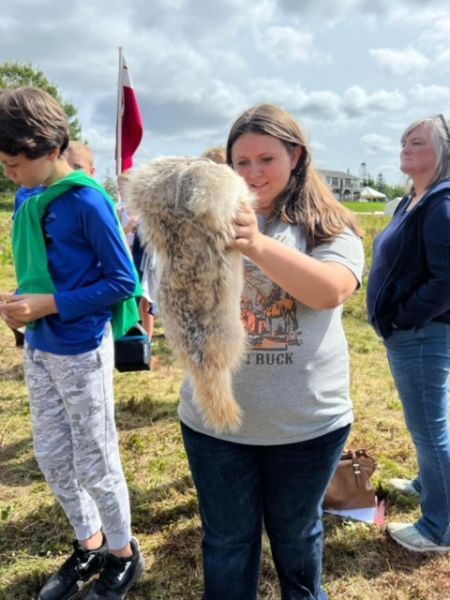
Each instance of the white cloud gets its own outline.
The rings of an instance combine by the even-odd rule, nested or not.
[[[359,86],[352,86],[345,91],[343,95],[342,102],[343,111],[350,117],[356,118],[361,117],[365,118],[387,112],[397,112],[402,110],[406,104],[406,99],[403,93],[397,90],[389,91],[383,90],[379,90],[370,94]]]
[[[349,120],[364,119],[386,113],[397,113],[403,111],[407,103],[405,95],[397,90],[390,91],[380,90],[370,93],[359,86],[352,86],[348,88],[340,95],[330,90],[317,90],[307,91],[297,84],[292,85],[279,79],[250,80],[248,96],[252,104],[260,102],[271,102],[282,105],[286,110],[296,113],[300,118],[305,116],[316,120],[324,120],[328,122],[344,124]]]
[[[250,80],[247,87],[248,91],[247,97],[250,104],[254,104],[266,102],[278,104],[282,106],[287,110],[295,113],[301,118],[307,117],[331,120],[339,117],[339,96],[328,90],[306,92],[299,84],[287,82],[277,78],[272,79],[254,79]]]
[[[413,8],[411,0],[405,0],[401,1],[397,1],[387,15],[389,21],[397,24],[402,27],[418,27],[416,39],[428,39],[430,33],[444,20],[448,19],[449,13],[447,0],[416,0],[417,5]]]
[[[450,48],[446,48],[448,49],[441,50],[436,57],[436,61],[439,66],[439,68],[441,68],[447,72],[450,70]]]
[[[430,12],[434,13],[437,10],[447,9],[448,5],[447,0],[395,0],[395,3],[390,0],[341,0],[338,2],[331,2],[328,0],[279,0],[279,4],[284,11],[289,14],[299,14],[306,15],[310,14],[319,15],[323,18],[328,19],[342,19],[359,15],[370,17],[375,16],[380,18],[399,17],[399,15],[414,15],[418,18]]]
[[[313,33],[301,31],[288,26],[274,26],[269,28],[256,35],[256,41],[257,47],[260,52],[265,55],[276,64],[291,63],[320,63],[331,62],[331,57],[320,53],[315,47]]]
[[[279,0],[280,8],[290,15],[317,16],[323,21],[331,21],[338,22],[349,18],[360,17],[370,19],[374,17],[384,21],[388,19],[403,20],[412,14],[418,19],[422,18],[429,13],[448,9],[448,4],[446,0],[394,0],[389,0],[342,0]]]
[[[206,49],[221,42],[225,42],[235,38],[243,28],[246,31],[270,22],[276,8],[276,0],[260,0],[254,3],[250,3],[245,0],[192,0],[172,0],[171,4],[163,0],[153,0],[150,6],[147,0],[133,0],[128,3],[135,30],[147,30],[172,32],[172,39],[186,39],[195,40],[195,44],[204,44]]]
[[[409,48],[401,49],[384,48],[372,49],[369,51],[379,65],[388,73],[392,75],[409,76],[407,75],[419,76],[430,66],[431,62],[425,55],[410,46]]]
[[[431,101],[436,104],[440,104],[447,107],[447,111],[450,111],[450,87],[442,85],[430,85],[426,86],[419,83],[413,86],[410,93],[413,102],[422,104],[429,105]]]
[[[311,140],[310,145],[314,154],[320,152],[324,151],[326,148],[325,144],[317,140]]]
[[[372,154],[387,153],[398,154],[400,150],[400,147],[399,143],[394,143],[391,138],[381,135],[375,133],[371,133],[365,135],[361,137],[361,143],[367,153]]]

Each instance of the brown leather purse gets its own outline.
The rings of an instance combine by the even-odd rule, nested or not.
[[[376,467],[376,461],[363,449],[355,451],[347,451],[342,455],[335,473],[329,484],[323,503],[323,509],[329,509],[344,510],[349,509],[370,508],[376,506],[376,499],[371,477]]]

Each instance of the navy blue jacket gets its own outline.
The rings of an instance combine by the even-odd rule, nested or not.
[[[450,179],[437,184],[427,192],[414,209],[405,215],[404,210],[409,201],[407,196],[402,200],[390,224],[374,241],[372,266],[370,271],[367,292],[367,301],[369,320],[377,333],[385,339],[389,337],[394,327],[400,329],[420,328],[430,321],[438,321],[450,323]],[[395,229],[397,236],[390,245],[391,250],[396,247],[395,253],[386,251],[390,244],[382,244]]]

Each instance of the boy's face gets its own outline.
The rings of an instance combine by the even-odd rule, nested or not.
[[[88,153],[81,150],[70,148],[67,153],[67,161],[71,167],[75,170],[84,171],[87,175],[94,176],[95,172],[95,168],[92,163],[92,159]]]
[[[43,184],[50,178],[53,171],[54,162],[53,153],[34,159],[27,158],[24,154],[10,155],[0,152],[0,163],[4,168],[5,175],[15,183],[28,188],[33,188]]]

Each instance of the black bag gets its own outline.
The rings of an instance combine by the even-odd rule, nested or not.
[[[151,344],[148,336],[141,324],[137,324],[129,330],[125,336],[115,341],[115,368],[120,372],[136,371],[145,370],[150,370],[151,360]]]

